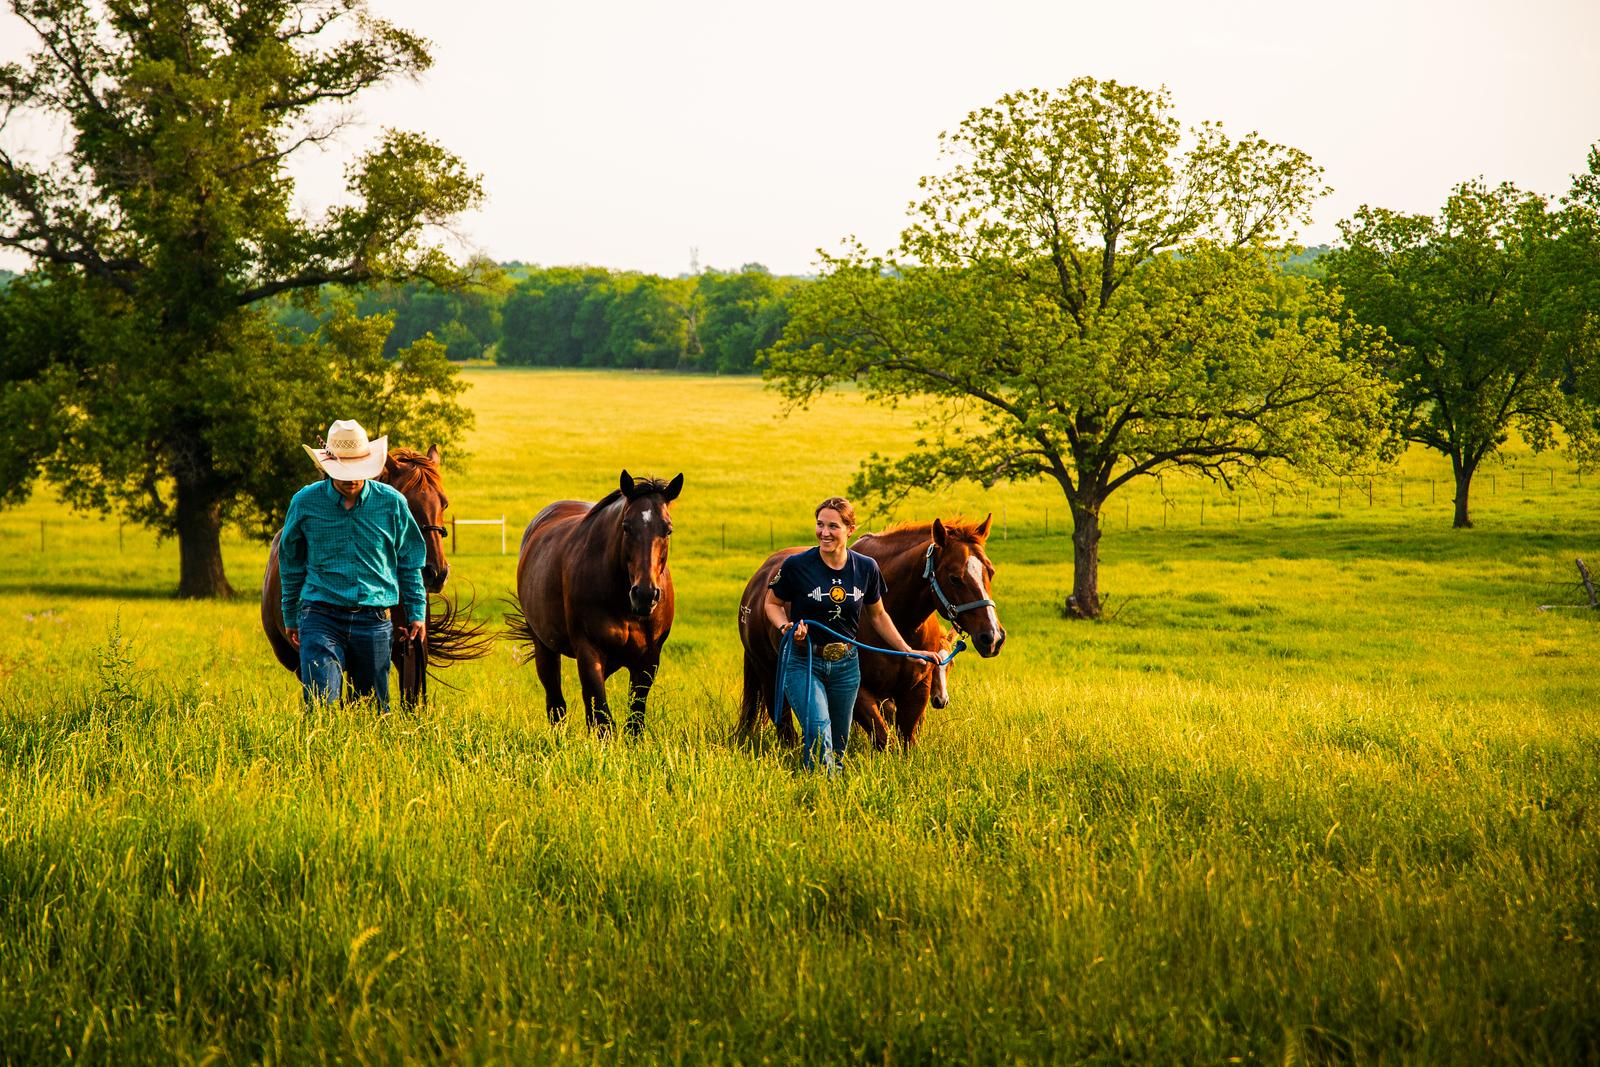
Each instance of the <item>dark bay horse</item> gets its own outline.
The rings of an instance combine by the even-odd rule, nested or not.
[[[683,487],[682,473],[669,481],[633,478],[624,469],[618,488],[597,502],[557,501],[541,510],[523,532],[517,568],[517,612],[506,616],[510,634],[531,647],[538,676],[545,690],[547,713],[552,724],[562,722],[567,710],[561,684],[560,657],[576,659],[587,722],[603,735],[611,730],[612,718],[605,690],[606,678],[622,667],[630,672],[630,699],[626,725],[631,735],[643,730],[646,702],[674,616],[674,590],[667,557],[672,527],[669,509]]]
[[[423,536],[427,555],[421,576],[427,593],[441,593],[450,570],[443,546],[447,530],[441,521],[449,502],[442,488],[439,447],[435,445],[425,454],[399,447],[390,451],[378,480],[387,483],[404,495]],[[413,706],[425,699],[427,668],[479,657],[490,651],[490,635],[483,632],[483,624],[470,621],[470,608],[463,612],[453,601],[429,599],[426,646],[418,650],[411,642],[395,641],[392,658],[399,671],[401,704]],[[273,537],[264,578],[261,607],[262,626],[277,659],[286,669],[299,674],[299,652],[289,641],[281,618],[281,589],[278,570],[279,534]],[[392,614],[397,624],[403,622],[398,606]]]
[[[969,636],[974,647],[985,659],[998,654],[1006,638],[989,594],[994,569],[983,549],[990,529],[990,517],[978,525],[942,522],[908,525],[861,537],[851,548],[877,560],[885,585],[884,609],[911,648],[944,653],[948,639],[938,622],[941,617]],[[861,652],[861,684],[855,708],[856,719],[880,750],[887,746],[890,727],[882,712],[888,705],[902,743],[912,745],[929,701],[944,690],[945,678],[928,665],[896,656]],[[744,649],[744,685],[739,728],[747,737],[753,734],[774,706],[778,633],[767,620],[762,606],[769,582],[784,559],[806,549],[792,547],[771,555],[750,579],[740,603],[740,634]],[[777,719],[779,736],[788,744],[796,740],[795,724],[786,707]]]

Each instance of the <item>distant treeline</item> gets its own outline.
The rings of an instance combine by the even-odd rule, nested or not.
[[[389,314],[394,322],[384,350],[390,357],[413,342],[430,334],[452,360],[488,359],[500,365],[650,369],[731,373],[754,372],[757,354],[779,339],[788,320],[791,296],[810,279],[774,275],[759,263],[744,264],[738,271],[708,270],[675,278],[592,267],[541,267],[514,262],[478,265],[483,282],[462,290],[443,290],[423,282],[360,289],[353,294],[327,291],[310,304],[282,301],[275,312],[281,324],[309,335],[326,319],[330,300],[352,300],[359,315]],[[1327,246],[1317,245],[1290,255],[1282,267],[1288,273],[1322,277]]]
[[[421,282],[370,288],[345,296],[325,292],[312,304],[284,301],[276,311],[280,324],[309,334],[318,328],[332,299],[352,299],[359,315],[390,314],[394,323],[385,348],[391,355],[423,336],[431,335],[453,360],[489,358],[500,365],[662,369],[744,374],[755,369],[755,354],[778,340],[788,319],[788,298],[806,279],[773,275],[761,264],[747,264],[734,272],[711,270],[675,278],[589,267],[538,267],[509,263],[480,270],[486,281],[461,291],[442,290]]]

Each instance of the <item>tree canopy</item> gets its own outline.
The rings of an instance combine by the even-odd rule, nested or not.
[[[1331,472],[1376,455],[1386,441],[1388,389],[1373,367],[1374,340],[1315,279],[1284,274],[1275,249],[1321,191],[1320,172],[1304,153],[1251,134],[1235,140],[1212,122],[1184,129],[1172,114],[1169,94],[1080,77],[1062,91],[1017,91],[970,115],[940,142],[951,165],[924,180],[896,254],[878,257],[857,246],[827,260],[823,278],[796,294],[783,338],[769,351],[768,375],[783,394],[800,403],[843,381],[857,380],[876,398],[928,397],[937,401],[924,438],[910,456],[870,459],[853,489],[890,496],[952,481],[1051,478],[1061,486],[1074,516],[1074,609],[1097,617],[1100,514],[1107,497],[1133,479],[1175,469],[1224,480],[1269,476],[1293,467]]]
[[[220,529],[228,519],[274,515],[288,470],[301,470],[297,446],[337,417],[356,417],[404,442],[464,425],[448,367],[429,343],[380,369],[386,321],[343,314],[296,347],[273,329],[261,303],[274,296],[344,285],[422,278],[453,285],[462,275],[429,233],[481,199],[479,183],[453,155],[421,135],[392,129],[348,165],[346,199],[315,218],[297,210],[287,163],[296,152],[332,144],[348,123],[348,102],[372,86],[419,75],[431,65],[426,41],[369,13],[363,0],[11,0],[12,9],[35,33],[39,46],[26,61],[0,66],[0,117],[31,115],[64,122],[70,137],[61,156],[36,163],[0,142],[0,244],[27,254],[37,266],[31,281],[8,288],[0,383],[9,497],[15,499],[42,472],[78,506],[121,509],[180,541],[180,595],[207,596],[229,592],[220,552]],[[363,389],[385,389],[409,403],[387,408]]]
[[[1478,180],[1456,186],[1437,216],[1411,215],[1365,206],[1341,225],[1342,245],[1326,257],[1330,277],[1363,320],[1384,327],[1393,352],[1385,364],[1398,389],[1403,437],[1448,456],[1456,479],[1454,526],[1471,527],[1469,495],[1473,474],[1506,443],[1513,428],[1537,451],[1554,444],[1558,429],[1578,453],[1594,448],[1593,408],[1575,388],[1593,365],[1592,343],[1585,353],[1581,324],[1560,296],[1581,273],[1564,264],[1563,217],[1539,197],[1507,184],[1491,187]]]

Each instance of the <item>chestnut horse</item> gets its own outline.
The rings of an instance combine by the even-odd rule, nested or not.
[[[441,593],[450,569],[445,556],[442,517],[449,504],[441,484],[439,447],[435,445],[425,454],[402,448],[390,450],[380,480],[402,492],[422,533],[427,555],[421,576],[427,593]],[[401,704],[413,707],[425,698],[428,665],[436,666],[482,656],[489,651],[488,635],[482,633],[482,624],[465,621],[468,615],[449,602],[430,602],[426,646],[418,651],[409,641],[395,641],[392,658],[399,670]],[[273,537],[263,584],[261,612],[262,626],[277,659],[286,669],[299,674],[299,651],[289,642],[281,616],[281,588],[278,567],[279,534]],[[398,605],[392,615],[397,624],[403,622]]]
[[[941,522],[903,526],[861,537],[851,548],[877,560],[885,583],[884,609],[908,644],[915,649],[944,652],[949,642],[938,621],[942,616],[959,631],[969,634],[974,646],[985,659],[998,654],[1006,638],[989,593],[994,569],[984,551],[991,518],[975,526]],[[882,712],[889,705],[902,743],[912,745],[930,699],[945,692],[945,679],[938,669],[906,658],[863,651],[855,718],[880,750],[887,746],[889,725]],[[768,584],[783,560],[806,549],[790,547],[769,557],[749,580],[740,604],[740,635],[745,650],[740,732],[751,736],[773,707],[779,633],[768,623],[763,606]],[[796,740],[795,725],[786,708],[776,718],[780,737],[788,744]]]
[[[626,726],[632,736],[643,730],[645,706],[674,617],[674,590],[667,557],[672,528],[669,507],[683,489],[682,473],[669,481],[633,478],[624,469],[618,487],[595,504],[559,500],[540,511],[524,530],[517,567],[517,611],[507,615],[509,634],[530,645],[552,725],[563,721],[567,710],[561,684],[561,656],[576,659],[587,722],[602,734],[609,734],[613,722],[605,690],[606,679],[621,667],[629,669],[630,697]]]

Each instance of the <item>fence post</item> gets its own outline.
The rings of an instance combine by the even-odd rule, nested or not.
[[[456,520],[452,517],[451,530],[451,551],[452,555],[456,554],[457,549]]]
[[[1002,508],[1002,534],[1003,540],[1008,540],[1008,524],[1006,507],[1003,503]]]
[[[119,554],[123,553],[123,529],[124,523],[119,520],[118,531],[118,536]]]
[[[1373,502],[1373,479],[1369,475],[1368,496],[1368,502],[1370,508]]]
[[[40,521],[40,550],[41,554],[45,554],[45,532],[46,522],[42,518]]]
[[[1199,524],[1204,527],[1205,521],[1205,502],[1204,497],[1201,497],[1199,505]]]
[[[1403,507],[1405,502],[1404,499],[1404,478],[1402,475],[1399,480],[1399,504]]]
[[[1235,493],[1236,507],[1236,526],[1242,524],[1242,499]]]
[[[1432,479],[1429,480],[1430,490],[1430,504],[1436,504],[1436,481]]]
[[[502,513],[501,522],[502,555],[506,555],[506,534],[505,515]]]
[[[1131,500],[1125,500],[1125,532],[1129,531],[1131,520]]]
[[[1342,511],[1342,474],[1337,483],[1336,497],[1338,510]]]
[[[724,521],[721,525],[721,547],[722,551],[726,552],[726,524]]]
[[[1048,506],[1046,506],[1044,510],[1044,535],[1047,539],[1049,535],[1049,517]]]
[[[775,550],[774,549],[775,544],[772,520],[769,519],[769,551]]]

